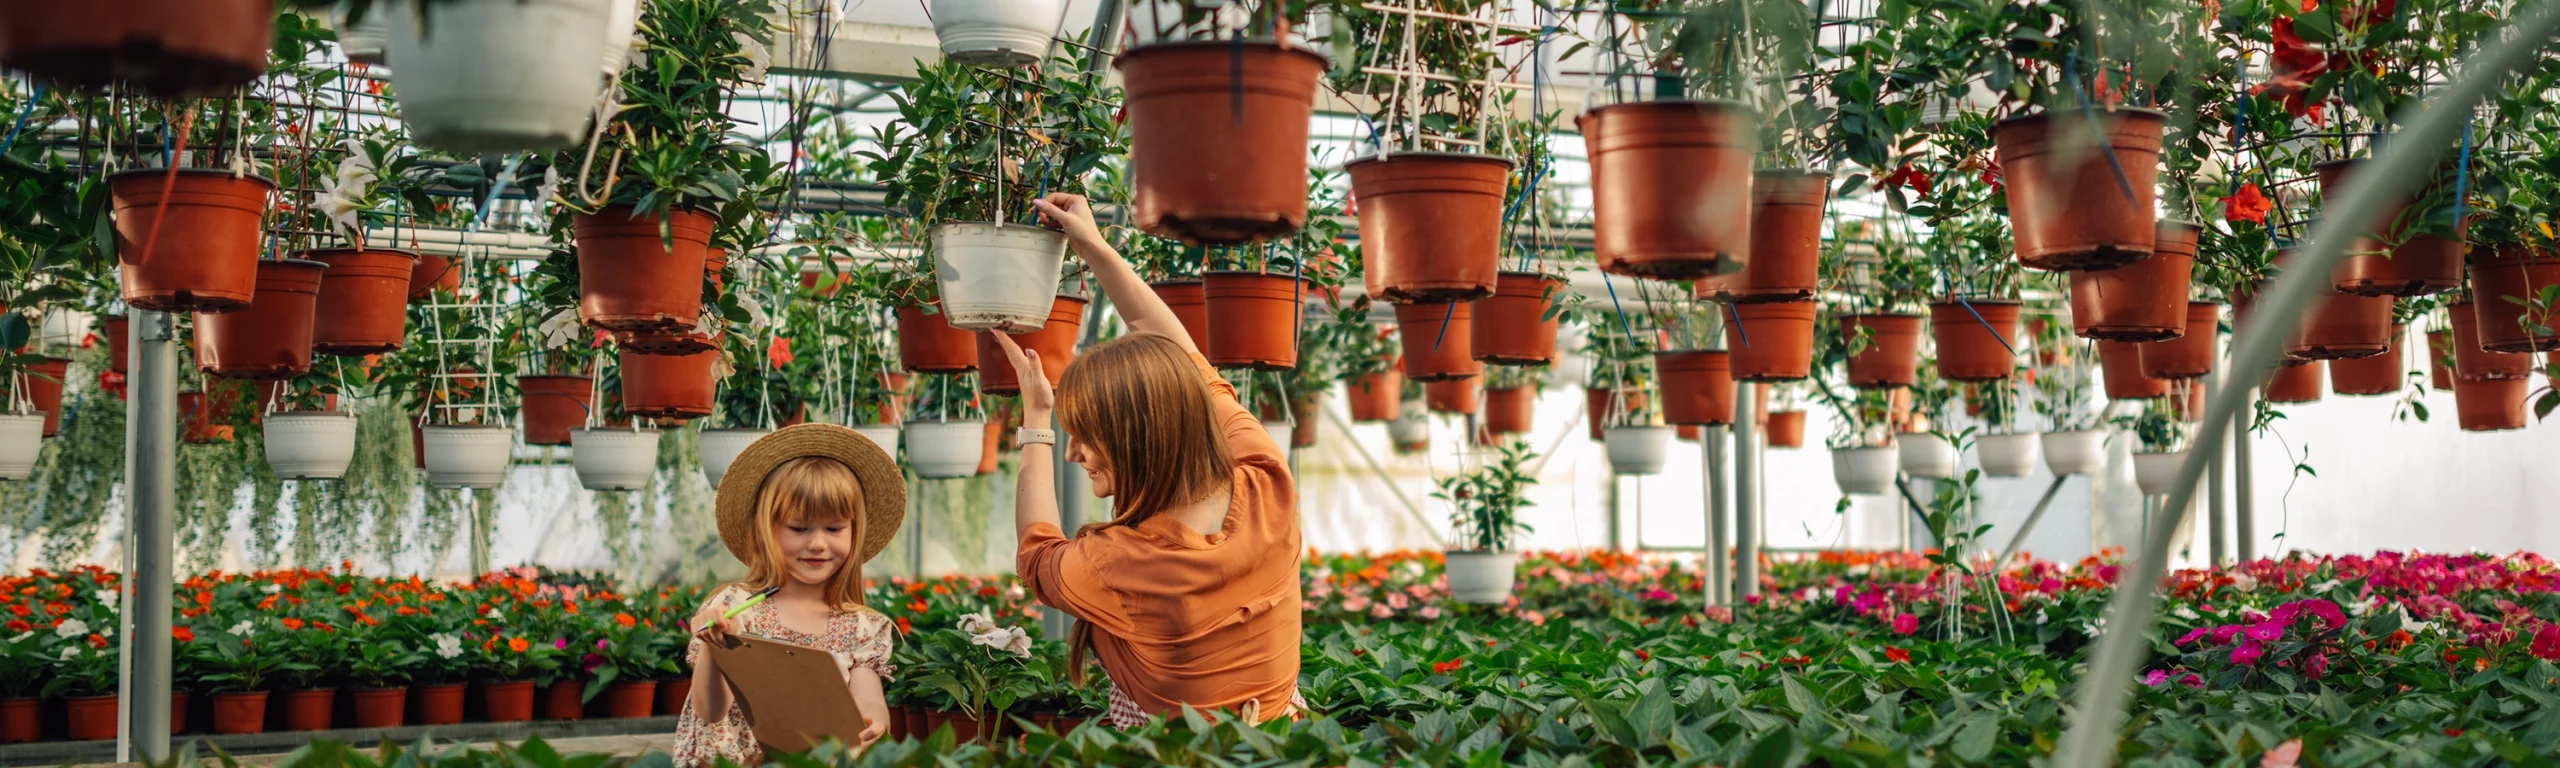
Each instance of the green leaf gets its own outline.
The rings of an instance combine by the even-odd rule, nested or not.
[[[1967,723],[1957,732],[1952,745],[1958,757],[1968,761],[1980,761],[1988,757],[1999,732],[1998,718],[1992,715],[1978,714],[1969,718]]]

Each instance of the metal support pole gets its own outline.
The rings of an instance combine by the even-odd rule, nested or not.
[[[1114,50],[1117,48],[1125,0],[1104,0],[1097,5],[1087,44],[1095,51],[1088,60],[1087,73],[1092,74],[1109,73]]]
[[[2211,451],[2208,469],[2208,494],[2206,524],[2208,528],[2211,562],[2216,568],[2227,563],[2229,550],[2224,528],[2227,515],[2225,504],[2225,485],[2226,445],[2217,441],[2209,445],[2198,445],[2195,449]],[[2204,379],[2207,400],[2211,401],[2218,393],[2220,385],[2219,377],[2210,373]]]
[[[1612,468],[1607,475],[1604,501],[1607,512],[1606,529],[1607,542],[1606,547],[1611,552],[1623,551],[1621,535],[1621,478]]]
[[[2231,442],[2233,477],[2234,552],[2238,561],[2245,562],[2257,559],[2257,543],[2254,527],[2254,473],[2251,429],[2254,421],[2258,388],[2252,387],[2240,391],[2241,404],[2235,418],[2239,421],[2225,436]]]
[[[2003,550],[1998,559],[1992,564],[1995,570],[2004,566],[2007,561],[2018,552],[2024,541],[2048,510],[2052,502],[2068,479],[2068,475],[2056,476],[2011,541]]]
[[[1932,545],[1936,544],[1934,533],[1929,531],[1927,525],[1927,508],[1910,489],[1910,484],[1916,480],[1908,476],[1898,474],[1894,486],[1908,504],[1911,515],[1905,518],[1903,523],[1905,551],[1919,551],[1914,530],[1932,535]],[[1915,521],[1919,523],[1917,530],[1912,526]]]
[[[1744,383],[1737,387],[1734,425],[1732,429],[1734,450],[1734,513],[1730,593],[1739,601],[1758,594],[1757,560],[1760,544],[1762,473],[1762,436],[1758,428],[1757,395],[1763,384]]]
[[[1727,490],[1731,480],[1726,459],[1727,427],[1712,425],[1703,427],[1700,441],[1705,465],[1704,482],[1708,503],[1708,540],[1702,564],[1703,583],[1706,606],[1725,605],[1729,594],[1727,551],[1729,539]]]
[[[128,554],[131,598],[123,614],[129,641],[123,727],[119,742],[119,760],[165,761],[170,751],[171,642],[174,541],[177,371],[171,318],[167,313],[135,309],[128,327],[130,358],[128,435],[127,500],[134,548]]]

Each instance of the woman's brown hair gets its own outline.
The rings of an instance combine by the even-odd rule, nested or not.
[[[779,587],[790,577],[784,563],[789,560],[773,533],[777,525],[821,526],[836,523],[848,524],[853,545],[847,553],[847,561],[823,587],[822,596],[831,607],[851,608],[864,606],[862,564],[855,559],[867,534],[863,528],[865,500],[859,480],[848,466],[832,458],[806,456],[784,462],[767,475],[757,493],[754,533],[758,558],[750,563],[745,585],[750,591]]]
[[[1158,333],[1137,333],[1087,349],[1066,369],[1059,383],[1056,413],[1070,440],[1082,441],[1114,471],[1114,518],[1080,527],[1079,536],[1112,527],[1138,525],[1169,509],[1200,501],[1230,486],[1236,461],[1218,422],[1210,390],[1191,354],[1172,338]],[[1072,681],[1082,685],[1094,628],[1080,619],[1071,633],[1069,672]]]

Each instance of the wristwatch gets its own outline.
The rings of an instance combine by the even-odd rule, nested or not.
[[[1044,428],[1022,427],[1017,429],[1015,440],[1017,446],[1040,444],[1055,446],[1057,435],[1056,430]]]

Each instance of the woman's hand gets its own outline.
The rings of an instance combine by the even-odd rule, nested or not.
[[[1007,334],[1000,331],[991,331],[1002,348],[1016,373],[1022,401],[1024,425],[1036,428],[1047,428],[1054,406],[1054,390],[1044,371],[1044,364],[1037,351],[1023,349]]]
[[[1060,192],[1049,194],[1042,198],[1034,201],[1033,205],[1046,221],[1056,226],[1074,240],[1081,243],[1103,243],[1092,209],[1086,198],[1080,195]]]

